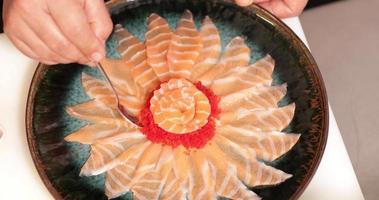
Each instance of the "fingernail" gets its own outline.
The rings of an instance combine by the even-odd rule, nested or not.
[[[236,2],[238,5],[243,7],[251,5],[254,1],[252,0],[236,0]]]
[[[1,139],[5,132],[4,127],[3,129],[0,125],[0,139]]]
[[[95,67],[96,65],[96,63],[94,62],[90,62],[85,65],[87,65],[91,67]]]
[[[91,55],[92,61],[97,62],[101,62],[99,61],[103,58],[102,54],[101,54],[97,52],[96,52]]]

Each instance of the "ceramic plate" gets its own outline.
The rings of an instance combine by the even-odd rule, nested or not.
[[[145,0],[135,1],[115,0],[107,3],[114,23],[121,23],[132,33],[143,40],[146,29],[146,20],[149,14],[154,12],[166,18],[173,27],[185,9],[189,9],[193,12],[197,25],[206,14],[211,17],[218,28],[224,45],[235,36],[241,36],[245,38],[248,45],[252,50],[251,58],[253,62],[269,53],[275,60],[274,84],[287,83],[288,87],[287,95],[280,103],[285,105],[291,102],[296,102],[296,112],[293,120],[284,132],[302,133],[299,142],[286,154],[277,160],[268,164],[293,175],[292,178],[276,186],[251,188],[256,193],[264,199],[297,199],[306,187],[314,174],[321,159],[327,139],[328,121],[328,111],[326,94],[322,78],[314,60],[305,46],[299,39],[287,26],[264,10],[256,6],[241,8],[228,1],[202,0]],[[80,82],[81,73],[85,72],[98,77],[100,73],[95,69],[77,64],[49,66],[39,64],[30,88],[26,114],[27,135],[32,156],[39,173],[46,186],[56,199],[107,199],[104,193],[104,175],[88,177],[80,177],[79,172],[89,153],[89,146],[66,142],[63,138],[87,123],[71,117],[65,111],[66,107],[88,100]],[[111,36],[107,43],[108,57],[117,57],[114,40]],[[132,194],[128,193],[116,199],[132,199]]]

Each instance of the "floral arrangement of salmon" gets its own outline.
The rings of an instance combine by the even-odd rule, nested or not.
[[[220,36],[217,28],[209,17],[205,17],[199,30],[195,27],[191,11],[185,11],[178,22],[176,30],[171,30],[166,20],[156,14],[151,14],[146,22],[148,30],[145,35],[145,41],[141,42],[120,25],[115,26],[114,34],[118,42],[118,50],[122,59],[106,59],[101,62],[119,96],[120,102],[127,112],[139,119],[137,124],[125,121],[116,108],[117,104],[111,89],[104,81],[83,73],[82,78],[82,86],[92,100],[66,108],[71,116],[90,122],[86,126],[67,136],[65,140],[90,145],[91,149],[89,157],[83,166],[80,175],[91,176],[106,173],[105,192],[109,198],[114,198],[131,191],[135,199],[214,199],[221,197],[236,199],[261,199],[249,187],[272,185],[278,184],[293,176],[263,163],[273,161],[287,152],[296,144],[301,135],[281,132],[293,119],[295,108],[294,103],[279,108],[278,103],[286,93],[286,84],[272,86],[272,73],[274,69],[274,60],[268,55],[250,65],[251,51],[240,36],[232,39],[222,52]]]

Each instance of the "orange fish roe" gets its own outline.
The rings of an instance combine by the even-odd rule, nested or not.
[[[208,122],[204,126],[197,130],[183,134],[177,134],[169,132],[163,129],[157,125],[154,121],[153,115],[150,109],[150,100],[154,94],[151,94],[146,103],[145,108],[141,111],[140,120],[140,124],[142,127],[141,132],[145,134],[148,139],[154,143],[159,143],[170,146],[175,147],[182,145],[187,148],[201,148],[211,139],[212,139],[215,133],[215,118],[217,118],[219,113],[218,107],[218,103],[219,99],[212,91],[204,86],[198,81],[195,85],[197,89],[201,91],[205,95],[206,95],[211,106],[211,112],[208,118]]]

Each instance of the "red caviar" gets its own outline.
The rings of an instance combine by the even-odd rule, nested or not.
[[[159,143],[170,146],[175,147],[182,145],[187,148],[201,148],[211,139],[212,139],[215,133],[215,119],[219,115],[218,106],[218,97],[209,89],[204,86],[198,81],[195,85],[197,89],[204,93],[206,95],[211,106],[211,112],[208,118],[208,122],[204,126],[199,129],[192,132],[187,133],[183,134],[177,134],[169,132],[165,130],[160,127],[154,122],[153,115],[150,109],[150,100],[154,94],[151,94],[146,103],[145,108],[141,112],[140,119],[140,123],[142,126],[141,132],[145,134],[148,139],[154,143]]]

